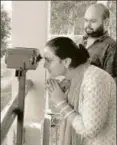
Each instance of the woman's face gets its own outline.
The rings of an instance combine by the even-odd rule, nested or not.
[[[44,57],[45,61],[44,66],[48,71],[50,75],[50,76],[55,77],[60,76],[64,76],[65,72],[65,70],[66,70],[64,65],[63,60],[61,60],[56,54],[55,56],[54,50],[51,49],[53,48],[45,47],[44,50]]]

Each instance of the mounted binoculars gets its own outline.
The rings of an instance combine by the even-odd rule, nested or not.
[[[13,69],[20,70],[20,69],[25,67],[25,70],[35,70],[37,68],[38,64],[38,63],[42,58],[40,54],[38,49],[34,48],[30,48],[18,47],[14,47],[16,48],[8,49],[7,48],[6,54],[5,61],[7,65],[7,68],[11,68]]]

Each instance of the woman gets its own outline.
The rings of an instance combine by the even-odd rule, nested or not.
[[[81,45],[77,46],[72,40],[66,37],[57,37],[47,42],[45,49],[44,48],[45,67],[48,71],[52,79],[47,80],[47,87],[49,91],[52,100],[56,107],[60,112],[61,117],[60,130],[60,145],[116,145],[116,86],[114,81],[112,77],[108,73],[101,69],[95,66],[89,64],[89,55],[86,49]],[[58,82],[55,78],[59,76],[63,76],[67,78],[66,79],[70,81],[70,85],[69,89],[65,92],[63,92]]]

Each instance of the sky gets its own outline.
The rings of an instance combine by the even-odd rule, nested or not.
[[[5,9],[9,12],[13,11],[12,10],[12,1],[1,1],[1,4],[3,4]]]

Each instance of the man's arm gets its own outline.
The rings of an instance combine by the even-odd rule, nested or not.
[[[117,46],[116,49],[114,56],[113,67],[113,77],[116,78],[117,76]]]
[[[115,72],[114,68],[117,64],[114,64],[115,55],[116,47],[116,43],[115,43],[111,45],[109,44],[108,43],[108,47],[105,53],[104,58],[103,69],[109,73],[113,78],[115,76],[114,72],[115,74],[114,70]]]

